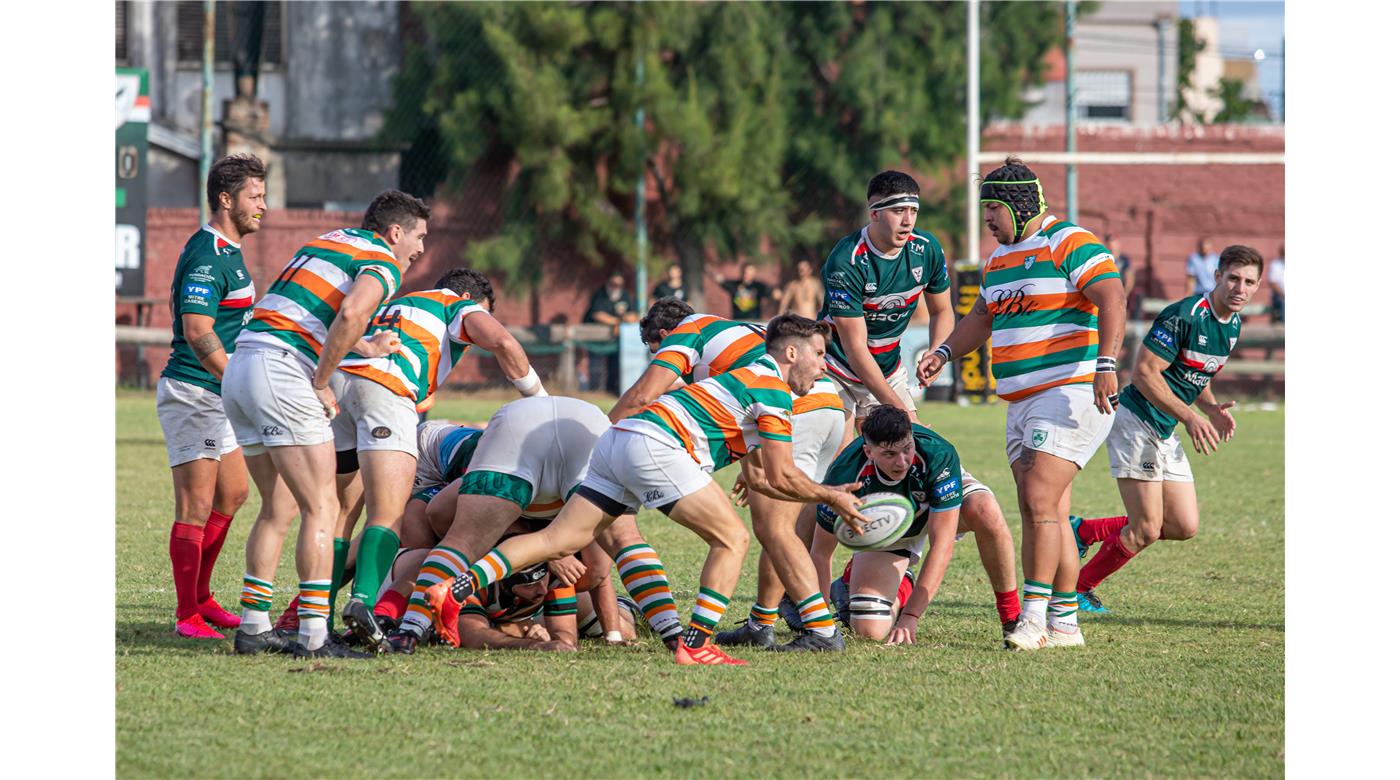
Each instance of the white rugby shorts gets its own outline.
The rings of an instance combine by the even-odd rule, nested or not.
[[[331,423],[336,451],[399,451],[418,457],[418,418],[414,400],[398,395],[379,383],[359,375],[336,371],[330,385],[336,396],[340,411]]]
[[[673,446],[641,433],[610,427],[598,440],[582,486],[612,502],[612,506],[599,506],[610,514],[635,513],[639,507],[653,508],[671,505],[683,498],[704,488],[714,480],[680,445]]]
[[[1009,462],[1015,463],[1025,449],[1044,452],[1073,462],[1082,469],[1107,438],[1115,416],[1102,414],[1094,405],[1094,391],[1091,383],[1078,383],[1048,388],[1026,398],[1009,403],[1007,412],[1006,450]]]
[[[847,414],[853,414],[858,420],[868,416],[870,410],[881,403],[862,382],[846,379],[829,370],[827,376],[835,382],[839,389],[839,394]],[[895,373],[886,380],[905,409],[911,411],[916,409],[915,401],[909,389],[907,371],[902,361]]]
[[[238,444],[250,455],[262,454],[267,446],[316,445],[332,441],[333,435],[330,422],[312,387],[314,368],[291,349],[253,343],[241,345],[230,358],[222,383],[224,407]]]
[[[525,398],[503,405],[490,420],[477,446],[469,472],[488,471],[509,475],[529,483],[532,488],[532,506],[561,504],[569,492],[581,483],[588,472],[590,457],[601,435],[609,429],[610,423],[606,414],[589,402],[564,396],[538,396]]]
[[[222,455],[239,449],[233,429],[228,420],[219,394],[200,386],[167,377],[161,377],[158,381],[156,395],[157,414],[166,441],[169,463],[172,468],[201,458],[219,461]]]
[[[791,419],[793,440],[792,445],[792,456],[797,467],[813,481],[819,482],[823,479],[833,460],[839,452],[845,426],[845,415],[842,410],[831,408],[820,408],[794,415]]]
[[[1117,479],[1127,478],[1145,481],[1163,481],[1194,482],[1193,474],[1182,442],[1175,431],[1165,440],[1159,437],[1156,431],[1131,410],[1120,405],[1106,442],[1111,476]]]

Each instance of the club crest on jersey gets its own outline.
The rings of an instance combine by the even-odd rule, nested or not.
[[[911,494],[914,500],[917,504],[922,504],[926,503],[927,497],[926,493],[922,491],[911,491]]]
[[[1048,432],[1043,429],[1033,429],[1032,434],[1032,443],[1036,448],[1044,445],[1048,437]]]
[[[912,269],[914,279],[917,282],[922,282],[923,271],[923,267],[916,267]]]
[[[1229,341],[1230,349],[1234,348],[1237,341],[1237,337],[1230,337]]]
[[[1035,262],[1036,255],[1032,254],[1025,258],[1023,265],[1025,269],[1029,270]]]

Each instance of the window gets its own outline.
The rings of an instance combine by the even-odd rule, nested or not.
[[[1131,119],[1132,89],[1131,72],[1126,70],[1112,71],[1079,71],[1075,73],[1076,89],[1076,116],[1081,119],[1096,120],[1117,120],[1126,121]]]
[[[177,59],[181,65],[201,64],[203,56],[204,3],[199,0],[181,0],[177,5]],[[264,13],[261,54],[261,64],[284,65],[283,28],[283,2],[263,2]],[[234,20],[231,2],[215,2],[215,65],[231,65],[233,45],[231,36]]]
[[[128,60],[128,7],[129,3],[125,0],[117,0],[115,4],[116,8],[115,27],[116,38],[115,45],[115,58],[118,64],[125,64]]]

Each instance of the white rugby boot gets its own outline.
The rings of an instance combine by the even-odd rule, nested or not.
[[[1085,640],[1081,629],[1077,625],[1072,631],[1064,630],[1051,624],[1047,630],[1045,647],[1081,647],[1085,645]]]
[[[1047,631],[1045,621],[1023,613],[1017,622],[1016,626],[1004,639],[1006,649],[1028,651],[1037,650],[1045,646],[1047,642]]]

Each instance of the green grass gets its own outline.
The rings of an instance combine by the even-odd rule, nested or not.
[[[958,545],[944,586],[920,626],[917,647],[896,649],[855,641],[844,655],[800,656],[740,651],[752,664],[744,668],[677,668],[654,640],[634,648],[587,647],[573,655],[424,649],[414,656],[307,666],[283,657],[235,657],[230,642],[196,645],[172,637],[174,600],[167,553],[172,494],[152,395],[117,394],[117,773],[141,777],[428,776],[562,777],[723,776],[1281,776],[1284,739],[1283,412],[1242,411],[1240,435],[1214,457],[1193,457],[1202,509],[1201,534],[1189,543],[1159,543],[1099,590],[1114,614],[1084,619],[1088,647],[1021,655],[1001,650],[991,595],[970,539]],[[1003,452],[1004,407],[926,405],[921,416],[958,446],[966,465],[997,492],[1016,537],[1020,524]],[[652,511],[641,517],[642,531],[663,555],[685,617],[694,596],[704,543]],[[236,609],[244,539],[258,502],[256,490],[237,518],[215,573],[215,593]],[[1102,451],[1075,483],[1075,510],[1090,517],[1122,512]],[[503,399],[446,399],[434,416],[484,421]],[[276,583],[275,612],[290,598],[296,580],[288,543]],[[729,615],[742,617],[754,596],[755,578],[751,564],[737,589]],[[709,696],[708,706],[680,710],[671,698]]]

